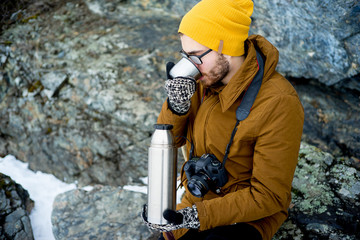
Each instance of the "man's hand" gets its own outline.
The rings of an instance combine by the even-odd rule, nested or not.
[[[189,111],[191,102],[190,100],[196,89],[196,82],[194,78],[190,77],[177,77],[175,78],[166,80],[165,84],[165,88],[168,96],[168,102],[171,110],[177,114],[181,115],[185,114]]]
[[[169,223],[167,224],[154,224],[147,221],[147,207],[145,204],[142,215],[142,218],[146,225],[151,229],[157,230],[161,232],[167,232],[175,230],[182,228],[189,228],[198,229],[200,226],[200,222],[199,222],[197,210],[195,205],[192,206],[194,207],[189,207],[182,209],[178,211],[169,210],[165,210],[163,214],[165,219],[169,221]]]
[[[196,205],[191,206],[193,207],[187,207],[178,211],[169,210],[169,209],[164,211],[163,215],[165,219],[172,223],[179,228],[197,229],[200,227],[200,223],[198,218],[198,214],[197,210]]]

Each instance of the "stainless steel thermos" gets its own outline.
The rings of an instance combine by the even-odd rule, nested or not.
[[[167,209],[175,210],[176,202],[176,185],[177,163],[177,149],[174,145],[174,139],[171,130],[174,126],[167,124],[154,124],[155,130],[152,136],[148,154],[148,204],[147,211],[148,222],[158,224],[164,224],[168,223],[166,219],[163,218],[163,211]]]

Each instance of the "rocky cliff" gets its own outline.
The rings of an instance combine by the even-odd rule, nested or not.
[[[12,154],[29,164],[30,168],[50,173],[67,182],[77,181],[80,186],[95,184],[117,187],[127,184],[141,184],[139,178],[147,175],[147,149],[155,121],[165,97],[163,82],[165,75],[165,62],[177,60],[180,47],[177,35],[177,27],[182,15],[198,1],[146,0],[125,1],[87,0],[45,1],[27,1],[29,5],[10,14],[7,23],[13,23],[3,28],[0,37],[0,155]],[[331,153],[334,157],[332,163],[323,167],[324,175],[318,178],[331,180],[331,185],[315,191],[331,191],[336,199],[327,210],[331,208],[331,226],[350,236],[359,230],[358,216],[350,212],[360,208],[355,203],[359,201],[358,186],[353,181],[359,175],[360,141],[360,106],[359,102],[360,44],[360,3],[356,1],[260,1],[255,1],[252,34],[261,34],[268,38],[280,51],[279,71],[286,75],[295,85],[305,109],[306,115],[303,140]],[[302,235],[306,236],[324,227],[324,211],[310,214],[322,216],[315,226],[297,214],[291,220],[301,224]],[[352,168],[348,188],[343,188],[337,176],[347,171]],[[301,200],[322,198],[322,195],[299,193],[303,190],[295,190],[295,199]],[[354,225],[335,227],[342,220],[334,209],[338,207],[342,209],[347,223],[353,218]],[[339,192],[352,192],[353,200],[345,201]],[[293,185],[304,190],[304,182],[299,180]],[[326,178],[330,171],[332,178]],[[61,220],[54,220],[55,225]]]
[[[341,81],[356,76],[359,80],[360,66],[360,49],[357,47],[360,43],[360,2],[351,0],[339,1],[290,1],[268,0],[254,0],[256,9],[253,16],[254,20],[254,31],[266,37],[276,46],[280,49],[280,62],[278,70],[289,76],[301,78],[308,78],[315,79],[327,85],[332,85]],[[353,87],[359,90],[359,81],[355,80],[349,88]],[[344,83],[340,85],[350,85]]]

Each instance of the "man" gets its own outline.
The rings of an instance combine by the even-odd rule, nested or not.
[[[181,203],[177,205],[177,211],[164,211],[164,217],[172,223],[161,226],[148,224],[149,227],[162,231],[166,239],[271,239],[287,217],[291,196],[291,186],[297,160],[301,137],[304,117],[303,109],[295,90],[285,78],[275,71],[278,60],[278,50],[261,36],[248,36],[253,8],[253,2],[249,0],[202,0],[185,15],[179,27],[179,31],[183,54],[197,66],[202,75],[197,81],[186,76],[167,79],[165,86],[168,96],[159,115],[158,123],[174,124],[173,132],[174,136],[186,136],[189,142],[185,142],[184,138],[176,138],[177,147],[187,144],[188,155],[193,143],[193,156],[199,157],[206,153],[211,154],[224,164],[226,171],[226,184],[216,191],[212,188],[202,195],[197,195],[195,189],[189,189],[189,180],[183,166],[181,170],[181,179],[186,191]],[[236,111],[246,96],[254,79],[259,79],[258,73],[263,71],[260,77],[261,85],[251,106],[250,113],[238,122]],[[173,65],[168,65],[168,72]]]

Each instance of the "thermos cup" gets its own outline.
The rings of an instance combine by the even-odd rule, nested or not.
[[[171,69],[169,73],[172,78],[179,77],[179,76],[183,77],[187,77],[191,76],[192,77],[196,80],[197,79],[201,76],[201,72],[193,62],[187,58],[183,57],[179,62],[174,65]]]
[[[147,218],[148,222],[158,224],[168,224],[167,220],[163,218],[163,214],[164,210],[169,209],[175,210],[176,204],[176,185],[177,163],[177,149],[174,145],[174,138],[171,131],[170,131],[174,126],[167,124],[154,124],[155,130],[152,136],[148,154],[148,193]]]

